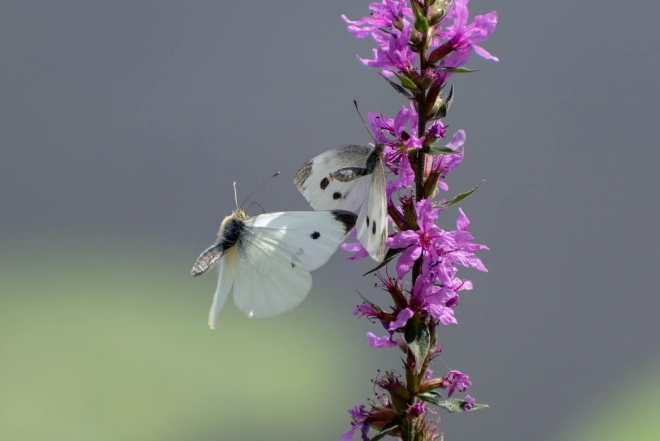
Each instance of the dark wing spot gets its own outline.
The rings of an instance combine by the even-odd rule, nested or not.
[[[372,223],[372,234],[376,235],[376,227],[377,229],[376,223],[374,220]]]
[[[324,177],[320,183],[320,188],[323,190],[325,190],[329,184],[329,180],[326,176],[325,179]]]
[[[333,199],[336,200],[340,199],[342,198],[342,194],[339,192],[334,192],[333,195]]]
[[[332,210],[331,212],[335,220],[342,223],[344,225],[345,233],[348,233],[355,225],[357,219],[357,215],[349,211],[343,210]]]
[[[370,220],[368,216],[366,216],[366,224],[368,228],[370,225]]]
[[[302,188],[312,172],[313,165],[312,161],[308,161],[296,174],[293,181],[298,188]]]
[[[319,232],[317,231],[314,232],[310,235],[312,239],[316,240],[317,239],[321,236]]]
[[[295,268],[295,265],[292,261],[291,263],[291,267],[292,269]]]

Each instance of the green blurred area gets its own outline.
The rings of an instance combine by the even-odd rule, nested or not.
[[[2,243],[0,266],[0,440],[99,441],[148,440],[336,440],[349,426],[348,407],[364,402],[373,393],[369,381],[376,373],[376,350],[367,346],[361,325],[348,315],[353,304],[336,307],[318,300],[333,294],[316,285],[310,297],[292,312],[267,320],[250,320],[228,303],[222,311],[218,330],[210,331],[206,323],[217,276],[189,277],[189,269],[196,255],[171,244],[158,244],[143,238],[100,238],[85,234],[83,238],[16,238]],[[630,378],[618,378],[611,392],[602,397],[567,397],[567,406],[577,409],[571,420],[557,430],[557,441],[660,440],[660,374],[660,365],[656,363],[645,373],[631,373]],[[497,411],[498,400],[488,403]],[[506,414],[516,409],[499,409]]]
[[[367,349],[366,341],[338,328],[332,321],[334,313],[303,305],[290,313],[268,320],[249,320],[228,303],[222,312],[218,331],[209,331],[206,320],[217,278],[213,275],[194,279],[188,275],[191,262],[174,247],[158,246],[138,238],[134,240],[52,240],[47,243],[36,240],[4,244],[0,259],[0,354],[0,440],[130,440],[337,439],[349,424],[347,408],[369,397],[369,382],[350,373],[357,365],[366,377],[374,372],[360,362],[360,351]]]
[[[614,378],[610,387],[599,396],[588,397],[588,400],[581,400],[583,404],[580,410],[557,438],[557,441],[620,441],[624,440],[645,441],[656,441],[660,440],[660,377],[660,359],[640,366],[643,371],[636,371],[632,370],[621,376]]]

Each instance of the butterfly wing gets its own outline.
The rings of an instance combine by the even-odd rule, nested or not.
[[[309,161],[295,174],[294,183],[314,209],[343,209],[360,213],[358,221],[358,238],[373,259],[381,262],[385,255],[385,244],[387,236],[387,210],[384,169],[380,157],[382,146],[377,151],[367,146],[349,145],[328,150]],[[373,172],[348,182],[343,182],[327,178],[330,174],[340,169],[353,167],[365,168],[368,158],[374,166]]]
[[[368,146],[354,145],[348,145],[331,149],[322,153],[306,163],[296,174],[293,182],[310,204],[316,210],[343,209],[357,213],[368,194],[369,188],[369,179],[361,178],[349,182],[345,182],[329,179],[331,173],[343,168],[356,167],[364,167],[367,158],[372,149]]]
[[[257,216],[246,221],[244,232],[237,245],[238,264],[233,287],[235,305],[250,317],[257,318],[271,317],[293,309],[305,298],[312,286],[312,280],[309,271],[316,269],[325,263],[337,249],[355,224],[357,215],[348,211],[335,210],[312,212],[288,212],[270,213]]]
[[[358,239],[373,259],[380,262],[385,258],[385,247],[387,236],[387,208],[385,182],[385,177],[382,163],[379,159],[371,176],[368,196],[361,208],[357,222],[357,235]]]
[[[217,287],[214,296],[213,301],[209,315],[209,325],[211,329],[216,329],[218,315],[234,283],[236,264],[236,247],[233,247],[226,252],[217,260],[217,265],[219,269],[219,277]]]

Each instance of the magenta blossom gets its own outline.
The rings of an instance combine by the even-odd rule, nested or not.
[[[476,401],[474,398],[469,395],[466,394],[465,399],[465,403],[463,407],[463,408],[466,412],[470,412],[474,406]]]
[[[445,26],[443,30],[439,32],[440,36],[448,41],[443,46],[447,46],[449,50],[453,51],[449,56],[444,59],[442,65],[446,67],[459,67],[464,65],[468,61],[472,48],[476,54],[488,60],[499,61],[499,59],[491,54],[483,48],[476,44],[488,38],[495,30],[497,23],[497,13],[493,11],[485,15],[481,15],[475,16],[472,23],[468,24],[469,12],[467,6],[469,0],[456,0],[450,12],[445,20],[453,20],[451,24]]]
[[[352,426],[347,432],[343,434],[339,441],[348,441],[352,440],[354,434],[358,428],[361,428],[361,433],[363,441],[369,441],[367,434],[369,430],[369,424],[367,420],[368,414],[365,410],[365,406],[361,405],[360,406],[356,406],[349,410],[349,413],[353,419]]]
[[[371,15],[355,21],[350,20],[342,13],[342,19],[349,24],[348,31],[357,38],[364,38],[379,30],[389,28],[394,28],[401,29],[403,25],[404,16],[412,17],[412,9],[406,6],[406,0],[384,0],[380,3],[373,3],[369,5]]]
[[[388,32],[382,31],[374,31],[372,35],[378,46],[372,50],[373,59],[357,57],[365,66],[383,69],[383,74],[387,76],[392,76],[392,69],[401,72],[406,72],[414,70],[414,65],[416,56],[410,47],[409,43],[412,31],[412,25],[404,19],[402,29],[392,29]]]
[[[444,376],[443,376],[442,380],[447,384],[448,391],[448,395],[450,398],[457,389],[460,392],[466,392],[467,390],[472,384],[468,375],[456,370],[452,370]]]
[[[415,109],[411,104],[410,108],[405,106],[398,112],[394,119],[388,118],[373,112],[368,112],[368,119],[377,141],[387,146],[393,147],[399,145],[409,148],[421,148],[421,141],[417,136],[418,115]]]
[[[419,229],[415,231],[411,230],[402,231],[388,239],[388,246],[392,248],[407,248],[399,258],[396,266],[398,278],[402,278],[411,270],[414,263],[424,252],[428,255],[434,251],[438,242],[443,240],[444,232],[434,224],[441,210],[433,207],[432,202],[427,199],[423,199],[416,204],[416,209]]]
[[[464,130],[458,130],[454,135],[451,141],[446,146],[451,149],[456,151],[460,151],[460,153],[448,155],[436,155],[431,169],[441,174],[438,182],[438,187],[444,191],[448,191],[448,186],[444,180],[447,175],[458,167],[464,158],[464,151],[463,146],[466,139],[466,135]]]
[[[378,337],[372,333],[368,332],[367,335],[367,339],[369,343],[372,347],[379,348],[385,348],[397,346],[397,342],[393,340],[391,336]]]
[[[415,402],[411,407],[410,412],[414,417],[418,417],[424,414],[425,410],[425,408],[423,402],[419,401]]]
[[[450,288],[437,285],[435,282],[435,275],[432,271],[419,277],[415,282],[413,293],[413,299],[416,305],[421,309],[426,311],[432,316],[445,325],[456,324],[457,322],[455,318],[453,308],[447,304],[458,295]]]

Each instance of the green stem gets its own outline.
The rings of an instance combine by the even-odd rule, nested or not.
[[[426,197],[424,190],[424,177],[425,159],[426,153],[423,146],[417,152],[417,160],[415,174],[415,200],[419,201]],[[417,92],[415,97],[417,106],[418,118],[417,137],[422,136],[425,132],[427,123],[426,110],[426,90],[422,89]],[[415,425],[415,419],[407,419],[402,432],[402,437],[403,441],[418,441],[413,428]],[[420,59],[420,72],[423,77],[426,73],[427,63],[425,51],[426,47],[426,35],[422,35],[422,40],[418,46]],[[412,396],[416,395],[418,387],[418,375],[414,372],[408,372],[413,369],[407,368],[406,371],[407,383],[407,387]],[[414,287],[415,282],[421,273],[422,258],[415,262],[412,272],[412,282]],[[426,6],[423,12],[427,14]],[[420,374],[423,380],[424,372]]]

